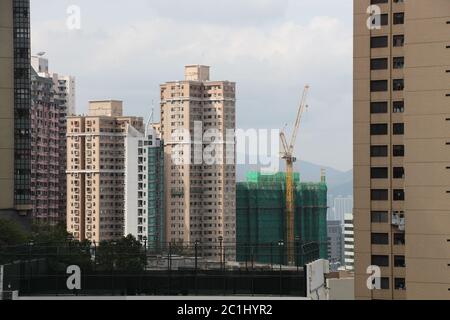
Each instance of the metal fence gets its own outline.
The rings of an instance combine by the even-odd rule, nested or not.
[[[204,247],[199,243],[184,245],[168,244],[158,250],[150,250],[144,247],[132,249],[116,246],[107,248],[88,245],[63,243],[55,245],[30,245],[0,248],[0,264],[4,264],[3,291],[18,290],[20,295],[177,295],[255,295],[304,296],[305,286],[305,278],[303,270],[303,264],[318,258],[318,244],[298,244],[296,266],[282,266],[286,258],[283,244],[257,245],[219,245],[219,256],[204,256]],[[72,291],[68,290],[67,281],[70,274],[66,272],[69,265],[78,265],[81,270],[81,290]],[[235,252],[243,252],[239,257]]]

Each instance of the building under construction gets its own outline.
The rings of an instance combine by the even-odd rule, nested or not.
[[[286,244],[287,242],[286,229],[286,173],[267,175],[255,172],[251,172],[247,174],[247,182],[237,183],[237,200],[236,204],[237,226],[237,260],[255,263],[287,264]],[[296,264],[302,266],[310,260],[321,258],[327,259],[327,187],[324,175],[319,183],[301,183],[299,173],[293,173],[295,208],[294,222],[295,244],[294,242]]]

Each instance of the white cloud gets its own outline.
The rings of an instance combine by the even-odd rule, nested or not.
[[[234,2],[215,2],[200,0],[179,2],[179,10],[169,10],[174,4],[174,0],[149,2],[138,0],[134,10],[124,9],[119,11],[118,3],[110,1],[105,14],[96,16],[92,12],[99,4],[93,5],[81,0],[83,18],[82,31],[72,32],[62,27],[64,20],[53,15],[51,21],[41,15],[33,21],[33,51],[48,51],[52,69],[61,73],[71,73],[78,77],[80,110],[90,99],[111,97],[124,99],[127,112],[146,116],[151,99],[158,99],[158,83],[182,78],[184,64],[201,63],[212,65],[212,78],[232,80],[238,82],[238,125],[245,128],[256,127],[280,128],[285,122],[292,124],[303,85],[308,82],[312,85],[311,109],[306,116],[299,139],[299,146],[302,151],[301,158],[344,169],[351,168],[351,135],[352,37],[351,22],[337,17],[335,1],[329,0],[330,10],[317,10],[316,15],[304,19],[294,18],[292,10],[298,10],[301,18],[299,3],[312,7],[309,1],[275,0],[250,0]]]

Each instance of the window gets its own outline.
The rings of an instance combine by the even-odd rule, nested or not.
[[[404,268],[406,267],[405,256],[394,256],[394,266],[397,268]]]
[[[393,24],[395,25],[404,24],[404,19],[405,15],[402,11],[401,13],[394,13],[393,16]]]
[[[404,67],[404,57],[394,57],[393,60],[393,68],[396,69],[403,69]]]
[[[388,37],[386,36],[378,36],[376,37],[371,37],[371,48],[384,48],[388,47]]]
[[[388,112],[388,103],[386,102],[372,102],[371,105],[371,114],[383,114]]]
[[[396,47],[403,47],[404,45],[404,40],[405,42],[404,35],[394,35],[393,38],[393,46]]]
[[[393,82],[393,91],[403,91],[404,89],[404,79],[394,79]]]
[[[405,245],[406,241],[405,243],[405,234],[403,233],[395,233],[394,236],[394,245],[401,246]]]
[[[388,90],[388,81],[386,80],[374,80],[372,81],[371,82],[371,92],[383,92]]]
[[[398,290],[406,290],[406,282],[404,278],[395,278],[395,289]]]
[[[371,135],[387,135],[388,133],[388,125],[386,124],[372,124],[371,123],[370,130]]]
[[[388,59],[386,58],[377,58],[375,59],[371,59],[371,70],[384,70],[388,69]]]
[[[372,265],[382,267],[389,267],[389,256],[385,255],[372,255],[371,262]]]
[[[386,211],[372,211],[371,214],[371,222],[374,223],[388,223],[388,212]]]
[[[393,156],[396,157],[404,157],[405,155],[405,149],[404,145],[394,145],[393,148]]]
[[[405,171],[403,167],[394,167],[393,170],[393,178],[396,179],[404,179],[405,177]]]
[[[405,195],[404,190],[400,189],[396,189],[394,190],[393,191],[393,197],[394,201],[404,201],[405,199]]]
[[[396,135],[404,135],[404,124],[402,123],[394,123],[393,126],[393,134]]]
[[[371,200],[374,201],[385,201],[389,200],[389,193],[387,189],[375,189],[371,190]]]
[[[390,279],[385,277],[382,277],[381,280],[381,289],[384,290],[389,290],[390,288]]]
[[[393,103],[393,113],[404,113],[404,101],[396,101],[394,102]]]
[[[388,177],[388,168],[380,167],[382,168],[371,168],[371,179],[387,179]]]
[[[389,234],[385,233],[372,233],[371,236],[371,243],[374,245],[388,245],[389,243]]]
[[[371,146],[371,157],[387,157],[388,155],[388,146]]]

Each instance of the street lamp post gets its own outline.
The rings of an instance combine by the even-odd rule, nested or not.
[[[94,262],[93,260],[94,266],[94,273],[96,270],[96,253],[97,245],[95,240],[93,240],[94,252],[94,260],[93,258]]]
[[[300,257],[299,253],[300,243],[301,239],[300,236],[296,236],[295,241],[296,239],[296,247],[297,255],[296,253],[297,257],[296,262],[297,270],[297,274],[299,271],[299,263]]]
[[[198,264],[198,247],[200,243],[197,239],[195,242],[195,271],[197,274]]]
[[[142,238],[144,242],[144,246],[145,260],[144,262],[145,270],[147,270],[147,240],[148,240],[147,236],[145,236]]]
[[[33,273],[32,266],[31,255],[32,257],[32,248],[34,244],[33,240],[32,239],[29,243],[29,256],[28,260],[29,268],[30,271],[28,285],[29,283],[29,294],[31,294],[31,289],[32,273]]]
[[[283,240],[280,240],[278,243],[279,248],[280,252],[280,262],[279,260],[280,266],[280,279],[279,283],[280,289],[280,296],[282,296],[282,261],[283,259],[282,254],[283,248],[285,244]]]
[[[221,270],[225,269],[224,268],[223,253],[223,240],[224,240],[222,236],[219,236],[218,238],[220,245],[220,262]]]

